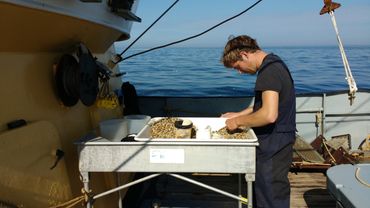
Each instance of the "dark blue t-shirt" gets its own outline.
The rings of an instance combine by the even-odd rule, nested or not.
[[[275,123],[269,124],[265,126],[253,128],[259,141],[262,151],[264,143],[270,143],[269,146],[274,144],[275,148],[279,149],[290,143],[294,142],[295,136],[287,136],[290,138],[283,138],[285,134],[283,133],[291,133],[288,135],[294,135],[296,128],[296,118],[295,93],[294,82],[288,68],[282,60],[277,56],[273,54],[268,54],[264,59],[258,71],[255,87],[255,101],[253,109],[256,111],[262,107],[262,92],[264,91],[271,90],[279,93],[278,117]]]

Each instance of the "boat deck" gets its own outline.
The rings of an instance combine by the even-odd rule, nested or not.
[[[183,208],[188,207],[203,207],[224,208],[229,207],[231,208],[238,207],[238,203],[233,199],[186,182],[174,178],[167,175],[163,175],[153,180],[144,183],[129,190],[128,194],[124,201],[124,207],[179,207]],[[291,184],[291,207],[298,208],[308,207],[309,208],[329,208],[336,207],[336,202],[328,192],[326,188],[326,176],[320,172],[290,172],[289,177]],[[238,175],[231,175],[227,174],[221,175],[203,175],[185,174],[185,176],[223,190],[237,195],[238,191]],[[243,180],[245,176],[242,176],[242,192],[244,196],[246,184]],[[247,207],[245,204],[243,207]]]
[[[314,172],[302,172],[294,173],[290,172],[289,177],[291,185],[291,207],[298,208],[302,208],[306,207],[311,208],[331,208],[336,207],[336,203],[334,198],[328,193],[326,186],[326,177],[324,173]]]

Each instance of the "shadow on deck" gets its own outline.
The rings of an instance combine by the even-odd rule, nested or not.
[[[167,175],[163,175],[159,177],[145,182],[140,185],[133,186],[129,191],[123,202],[123,207],[139,207],[143,208],[158,207],[172,207],[183,208],[187,207],[192,208],[210,208],[234,208],[238,207],[237,201],[233,199],[195,185],[177,179]],[[326,189],[326,176],[321,172],[290,172],[289,177],[291,184],[291,207],[298,208],[302,207],[313,208],[332,208],[336,207],[336,203]],[[233,194],[238,195],[238,174],[220,176],[204,175],[182,174],[182,175],[215,187]],[[242,195],[246,197],[246,184],[242,174]],[[143,177],[144,173],[140,173],[136,177]],[[247,207],[245,204],[243,207]]]

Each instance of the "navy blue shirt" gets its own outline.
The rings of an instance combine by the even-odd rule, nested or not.
[[[293,143],[295,139],[296,121],[296,109],[295,100],[296,98],[295,93],[294,82],[288,68],[282,60],[276,55],[272,54],[268,54],[264,59],[260,67],[257,72],[257,78],[255,86],[255,102],[253,108],[254,112],[262,107],[262,92],[269,90],[277,92],[279,94],[278,117],[275,123],[260,127],[254,127],[253,129],[259,141],[261,150],[264,151],[277,151],[290,143]],[[285,133],[289,133],[287,137]],[[272,145],[274,150],[271,149]]]

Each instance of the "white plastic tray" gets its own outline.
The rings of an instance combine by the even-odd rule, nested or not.
[[[256,142],[257,138],[255,134],[252,129],[248,130],[249,137],[253,139],[236,139],[214,138],[186,138],[182,139],[176,138],[150,138],[150,130],[151,126],[150,125],[159,120],[165,117],[156,117],[151,119],[145,127],[139,132],[135,138],[136,141],[148,141],[155,142],[153,141],[164,142],[239,142],[243,143],[248,142]],[[216,131],[226,126],[225,125],[226,118],[208,117],[177,117],[180,119],[188,119],[192,121],[194,126],[198,129],[200,128],[204,128],[207,126],[211,126],[211,131]]]

